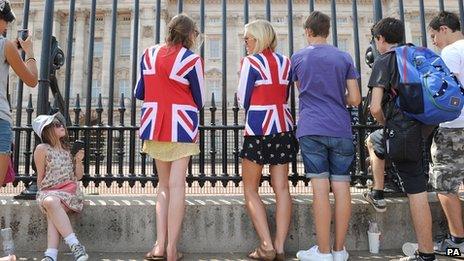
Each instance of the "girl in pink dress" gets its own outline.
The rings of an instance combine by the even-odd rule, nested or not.
[[[71,212],[81,212],[83,207],[83,195],[79,187],[79,181],[83,176],[83,165],[84,151],[80,150],[74,157],[71,155],[67,131],[63,123],[62,117],[60,113],[53,115],[40,115],[34,120],[32,125],[34,132],[41,138],[42,143],[37,146],[34,153],[34,157],[37,173],[37,181],[39,189],[37,196],[37,202],[42,212],[47,216],[48,226],[47,233],[48,245],[42,261],[57,261],[59,240],[61,235],[72,252],[76,261],[85,261],[89,259],[84,247],[79,242],[73,231],[68,214]]]

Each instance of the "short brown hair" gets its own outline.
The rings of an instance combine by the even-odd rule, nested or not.
[[[318,11],[313,11],[306,20],[304,24],[304,29],[310,29],[312,32],[314,37],[319,36],[323,37],[327,37],[329,35],[330,23],[330,17],[327,15],[323,13]]]
[[[179,14],[174,16],[168,24],[168,30],[166,39],[166,43],[173,45],[182,44],[185,48],[190,49],[194,47],[195,43],[196,42],[192,41],[190,35],[195,32],[199,34],[199,32],[195,23],[190,17],[185,14]]]

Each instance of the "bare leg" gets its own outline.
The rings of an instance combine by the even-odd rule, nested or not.
[[[423,253],[433,253],[432,228],[432,221],[429,203],[428,202],[427,192],[423,192],[416,194],[408,194],[410,209],[415,231],[419,246],[419,251]]]
[[[73,230],[68,216],[65,209],[62,205],[60,200],[56,197],[52,196],[49,196],[44,199],[43,203],[43,207],[46,209],[47,215],[48,220],[51,220],[57,230],[63,238],[64,238],[73,233]]]
[[[313,191],[313,213],[315,222],[316,230],[316,238],[318,247],[320,252],[325,254],[330,253],[330,233],[331,213],[331,209],[329,199],[330,184],[328,179],[316,178],[311,179]]]
[[[8,154],[0,154],[0,187],[4,184],[4,180],[6,176],[6,174],[8,167],[9,163],[9,159],[10,155]]]
[[[265,207],[258,193],[259,181],[260,183],[262,169],[262,165],[257,164],[247,159],[243,159],[242,166],[242,176],[244,188],[245,203],[255,229],[261,242],[261,248],[268,250],[272,250],[273,246],[271,237],[267,220],[266,211]]]
[[[349,223],[351,216],[351,198],[349,182],[337,181],[331,181],[332,188],[335,198],[335,237],[333,249],[335,251],[342,251],[345,245],[345,240],[348,229]]]
[[[47,212],[47,221],[48,225],[47,232],[47,248],[58,249],[59,245],[60,237],[60,235],[57,229],[52,221],[50,217],[48,217],[49,214]]]
[[[376,190],[383,190],[384,188],[384,180],[385,164],[385,160],[380,159],[376,154],[375,155],[373,144],[369,137],[367,140],[367,147],[369,152],[369,156],[373,173],[374,183],[373,189]]]
[[[274,247],[277,253],[284,253],[284,245],[287,235],[290,223],[291,217],[292,202],[289,191],[288,176],[288,163],[283,165],[275,165],[270,167],[271,178],[273,190],[276,195],[276,234],[274,243]]]
[[[168,260],[172,261],[177,260],[177,246],[184,216],[185,208],[185,185],[186,173],[190,157],[184,157],[184,158],[171,162],[171,170],[169,180],[169,195],[168,218],[168,231],[167,256]]]
[[[151,252],[151,255],[159,256],[163,256],[165,251],[165,247],[167,242],[167,231],[169,199],[169,179],[171,167],[171,162],[167,162],[156,160],[156,166],[159,180],[158,185],[158,190],[156,208],[156,241]]]
[[[446,216],[448,223],[450,234],[456,237],[464,237],[464,233],[462,217],[462,209],[460,200],[456,194],[446,194],[438,193],[438,197],[442,206],[444,212]]]

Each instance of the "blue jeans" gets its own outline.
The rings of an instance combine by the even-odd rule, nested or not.
[[[310,136],[304,136],[299,139],[301,151],[306,173],[306,177],[311,178],[322,178],[329,179],[332,181],[345,181],[349,182],[351,179],[349,169],[355,156],[355,150],[352,139],[344,138],[308,135]]]
[[[0,120],[0,154],[11,154],[11,147],[13,136],[11,123],[5,120],[1,119]]]

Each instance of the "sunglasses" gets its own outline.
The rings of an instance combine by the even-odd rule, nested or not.
[[[244,36],[246,37],[243,37],[244,42],[247,43],[249,43],[247,42],[251,40],[256,38],[252,37]]]
[[[55,128],[60,128],[64,127],[63,123],[62,123],[58,121],[55,121],[51,123],[51,127],[52,126]]]

